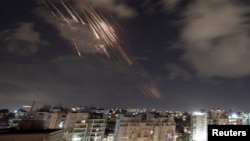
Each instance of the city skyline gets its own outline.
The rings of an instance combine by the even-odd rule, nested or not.
[[[64,0],[36,0],[22,1],[13,0],[2,2],[1,8],[0,41],[0,109],[6,108],[15,109],[23,105],[31,104],[34,100],[39,107],[45,104],[52,105],[61,104],[67,107],[90,105],[101,107],[129,107],[167,109],[188,111],[213,108],[232,109],[238,109],[246,111],[250,111],[249,101],[250,97],[249,93],[250,89],[249,84],[250,65],[248,61],[250,57],[250,37],[249,22],[250,4],[243,0],[227,0],[217,1],[189,0],[184,2],[179,0],[162,0],[158,1],[150,0],[141,0],[137,1],[129,0],[76,0],[72,1]]]

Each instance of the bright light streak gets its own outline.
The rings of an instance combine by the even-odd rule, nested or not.
[[[70,4],[69,6],[72,11],[81,22],[84,26],[85,24],[85,23],[81,17],[79,15]]]
[[[67,23],[65,27],[70,29],[72,34],[74,35],[76,33],[75,28],[72,24],[73,24],[72,21],[67,18],[59,9],[51,0],[47,0],[49,1],[47,2],[44,0],[43,1],[45,5],[51,12],[53,16],[57,17],[57,19],[61,19],[58,17],[60,17]],[[76,16],[72,13],[75,13],[76,15],[76,12],[71,10],[70,9],[63,0],[60,0],[61,5],[63,6],[70,15],[72,17],[73,21],[77,23],[78,22],[80,21],[76,18],[79,17],[79,20],[80,18],[82,24],[85,24],[79,16],[78,13]],[[79,48],[76,42],[74,37],[71,38],[73,38],[72,43],[74,46],[76,50],[79,57],[81,57],[81,52],[80,54]],[[55,14],[54,10],[55,11],[57,11],[55,12],[59,14]],[[70,4],[69,6],[71,7]],[[51,7],[53,8],[50,8]],[[62,24],[63,26],[63,23]]]
[[[56,7],[54,3],[49,0],[48,1],[50,4],[62,18],[69,24],[70,22],[69,21],[60,10]],[[45,0],[44,2],[46,3]]]
[[[139,88],[143,94],[147,97],[150,97],[158,99],[163,99],[163,96],[161,91],[157,85],[155,83],[151,82],[148,84],[146,84],[139,86]]]
[[[89,41],[92,42],[97,42],[91,46],[89,50],[93,51],[95,53],[100,53],[104,54],[109,59],[117,61],[123,61],[130,65],[135,64],[135,60],[121,43],[117,33],[120,32],[110,24],[110,21],[114,20],[112,16],[109,17],[105,15],[100,13],[90,5],[86,5],[82,10],[83,17],[80,16],[77,11],[72,7],[70,3],[65,2],[64,0],[60,0],[59,3],[54,3],[50,0],[42,0],[47,8],[57,19],[62,25],[59,29],[65,37],[67,39],[71,42],[77,52],[78,56],[82,56],[81,51],[85,51],[85,46],[84,41],[89,42],[78,33],[87,33],[86,28],[91,29],[93,41]],[[138,88],[143,92],[143,94],[148,97],[152,97],[158,99],[162,99],[163,97],[162,92],[159,88],[155,82],[150,79],[148,84],[143,85]],[[148,77],[148,74],[144,74],[143,78],[144,77]],[[119,26],[115,21],[115,27]]]
[[[80,52],[77,44],[74,38],[73,37],[73,42],[75,46],[77,52],[80,57],[81,57],[81,52]]]
[[[60,1],[63,6],[71,16],[76,22],[80,22],[78,20],[72,12],[65,3],[61,0]]]
[[[91,6],[87,6],[83,8],[83,13],[84,17],[82,19],[76,10],[69,4],[62,0],[59,1],[61,2],[56,4],[49,0],[43,0],[43,1],[45,5],[57,19],[59,19],[63,25],[65,25],[61,28],[67,28],[71,30],[71,34],[67,36],[72,36],[73,40],[71,41],[75,48],[79,56],[81,57],[81,53],[79,49],[80,48],[85,48],[81,46],[78,45],[79,41],[76,40],[76,36],[78,36],[77,39],[80,40],[79,37],[80,39],[78,32],[84,32],[85,29],[86,31],[86,27],[80,27],[76,24],[80,21],[82,25],[88,25],[96,39],[98,40],[97,44],[99,44],[98,42],[103,42],[105,43],[100,46],[101,45],[94,45],[93,44],[92,49],[105,54],[108,58],[113,58],[111,59],[119,61],[122,60],[126,62],[126,63],[130,65],[134,64],[134,61],[131,56],[122,47],[119,41],[118,37],[113,28],[109,23],[107,19],[103,16],[105,15],[101,15]],[[67,13],[68,14],[64,14],[63,10],[60,9],[64,9]],[[60,8],[57,4],[61,5]],[[65,16],[69,14],[69,17]],[[79,30],[74,30],[77,28]],[[68,34],[66,32],[65,35],[66,35]],[[85,19],[86,21],[82,20]],[[65,22],[66,24],[62,23]]]
[[[43,2],[47,9],[49,9],[49,11],[50,11],[52,15],[56,17],[56,14],[51,10],[49,6],[45,1],[46,0],[43,0]]]
[[[101,52],[104,52],[109,59],[110,57],[110,56],[107,51],[104,45],[99,45],[95,47],[98,49],[96,50],[101,50]]]
[[[121,59],[128,63],[130,65],[132,65],[134,63],[131,56],[129,56],[127,52],[124,51],[119,42],[118,37],[112,27],[102,15],[102,17],[92,8],[94,7],[89,6],[84,12],[85,17],[90,27],[96,38],[102,40],[107,44],[106,46],[106,50],[110,53],[112,53],[108,55],[111,56],[114,58],[119,59],[117,60]],[[105,52],[106,54],[108,53],[106,52]]]

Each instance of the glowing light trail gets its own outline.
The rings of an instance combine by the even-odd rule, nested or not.
[[[60,1],[63,6],[71,16],[76,22],[80,22],[78,20],[72,12],[62,0],[60,0]]]
[[[128,63],[130,65],[132,65],[134,63],[132,57],[127,54],[123,49],[120,44],[117,36],[113,28],[107,23],[105,18],[100,16],[93,8],[94,7],[88,6],[90,7],[86,8],[84,14],[87,21],[96,38],[99,39],[104,40],[107,45],[107,50],[114,53],[111,54],[113,55],[111,56],[117,59],[122,59]]]
[[[135,60],[133,58],[128,52],[129,51],[124,49],[121,44],[119,38],[116,33],[117,31],[109,24],[109,20],[103,14],[99,14],[91,5],[87,5],[82,9],[83,14],[82,18],[75,9],[71,5],[62,0],[59,1],[59,3],[54,3],[50,0],[42,0],[47,8],[52,14],[63,26],[60,27],[64,30],[60,30],[65,37],[66,35],[66,39],[70,40],[72,44],[77,52],[78,56],[82,57],[81,52],[85,50],[85,44],[83,44],[82,40],[86,41],[86,39],[82,38],[80,33],[86,33],[86,27],[92,31],[92,35],[94,36],[93,40],[96,41],[96,45],[92,45],[90,48],[96,52],[105,54],[107,58],[119,61],[123,60],[125,62],[129,65],[135,64]],[[145,96],[158,99],[163,99],[162,92],[157,85],[156,82],[152,81],[148,74],[144,72],[142,77],[145,77],[150,82],[139,86],[139,88]],[[118,23],[115,21],[115,25],[119,27]],[[114,20],[112,16],[110,16],[112,20]],[[70,34],[68,33],[70,30]]]
[[[81,57],[81,52],[80,52],[77,44],[74,38],[73,37],[73,42],[75,46],[77,52],[80,57]]]

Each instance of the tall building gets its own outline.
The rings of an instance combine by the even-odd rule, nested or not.
[[[250,125],[250,113],[244,113],[242,117],[243,121],[243,125]]]
[[[101,140],[105,137],[104,136],[106,125],[106,120],[104,119],[88,119],[88,124],[87,133],[85,139],[85,141],[103,141]]]
[[[212,109],[208,111],[208,121],[207,121],[209,125],[223,125],[228,124],[228,118],[227,114],[224,110],[220,109]]]
[[[233,111],[227,112],[221,109],[213,109],[208,112],[208,124],[211,125],[236,125],[249,124],[248,120],[247,120],[249,116],[247,114],[237,111]]]
[[[207,141],[207,113],[205,112],[193,112],[192,115],[192,141]]]
[[[80,141],[84,138],[86,134],[85,132],[87,127],[86,127],[87,125],[85,124],[88,118],[89,114],[90,113],[81,113],[69,112],[66,117],[65,122],[63,126],[63,127],[65,130],[64,138],[66,141],[70,141],[72,140],[76,141]]]
[[[88,124],[85,119],[84,120],[78,121],[76,122],[72,132],[72,135],[71,139],[74,141],[83,141],[83,139],[85,139],[87,135]]]
[[[64,135],[64,139],[67,141],[102,141],[103,137],[104,139],[104,134],[106,126],[106,119],[104,119],[101,117],[94,117],[88,113],[68,113],[65,120],[64,127],[66,131]]]
[[[125,117],[122,115],[117,119],[115,132],[114,135],[114,141],[175,141],[175,124],[173,120],[168,118],[161,118],[153,119],[146,121],[142,121],[140,117]]]
[[[243,120],[242,116],[244,116],[237,112],[231,112],[230,114],[229,112],[228,119],[228,124],[231,125],[242,125],[243,124]]]
[[[69,112],[65,113],[57,111],[52,112],[52,111],[48,112],[37,112],[35,118],[38,121],[42,121],[43,125],[43,128],[48,129],[56,129],[60,128],[64,129],[64,137],[63,137],[65,141],[101,141],[104,137],[105,130],[106,126],[106,119],[103,118],[103,114],[90,113],[82,112]]]

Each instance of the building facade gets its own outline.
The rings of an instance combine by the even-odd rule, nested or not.
[[[207,119],[207,113],[205,112],[193,112],[192,115],[192,141],[207,141],[207,124],[208,126]]]
[[[116,127],[114,135],[114,140],[117,141],[175,141],[175,127],[176,127],[174,122],[172,119],[164,118],[151,119],[147,121],[143,121],[138,117],[128,117],[120,116],[117,121],[116,123]]]

